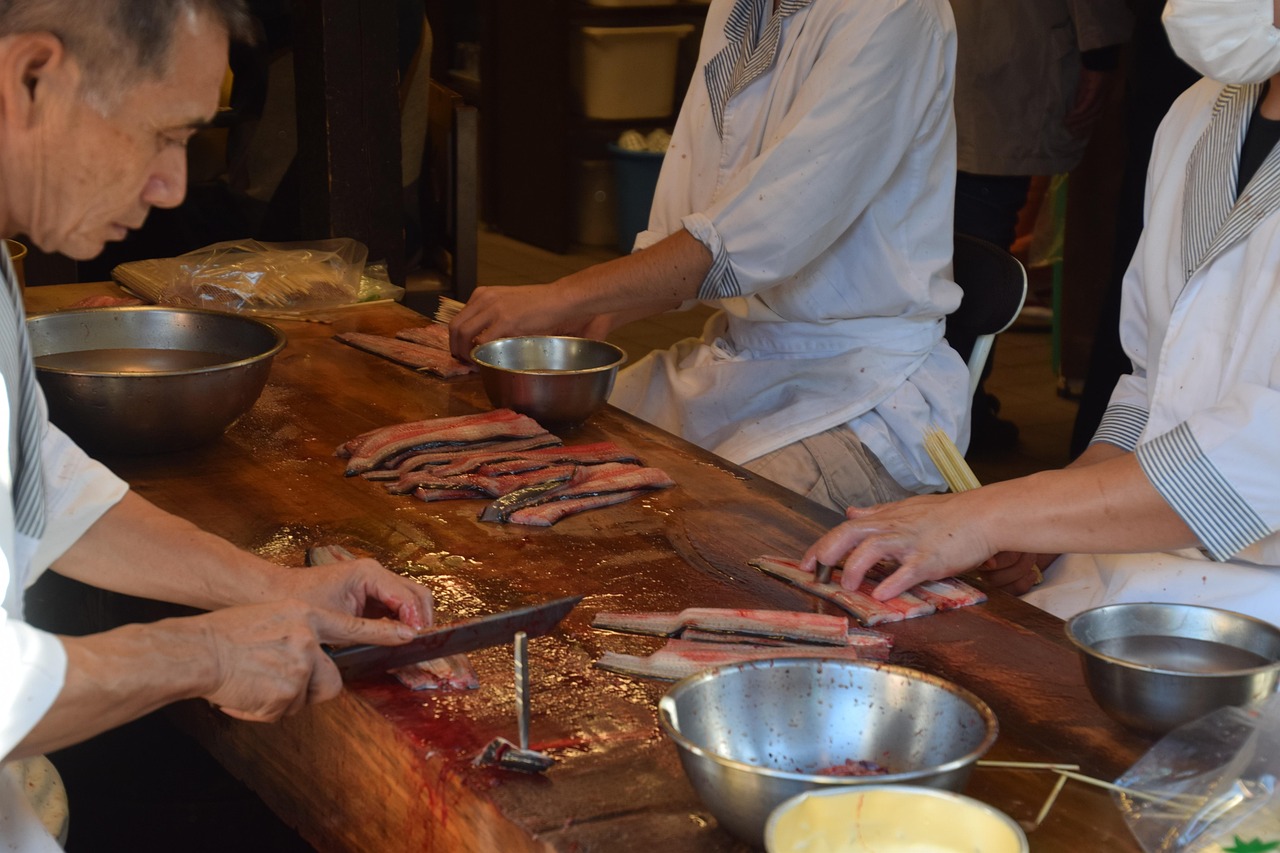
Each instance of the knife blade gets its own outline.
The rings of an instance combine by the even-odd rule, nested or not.
[[[579,595],[484,616],[461,620],[433,629],[400,646],[356,645],[326,650],[345,680],[374,672],[380,672],[423,661],[511,642],[517,633],[523,631],[530,637],[542,636],[552,630],[584,597]]]

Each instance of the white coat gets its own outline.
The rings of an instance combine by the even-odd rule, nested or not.
[[[942,479],[923,451],[922,431],[933,423],[967,444],[967,387],[964,363],[943,339],[943,318],[959,304],[961,292],[950,276],[955,159],[952,108],[955,49],[954,26],[946,0],[784,0],[772,19],[764,14],[768,0],[715,0],[709,8],[699,61],[662,168],[648,227],[636,240],[641,249],[684,227],[710,250],[714,264],[698,296],[719,308],[700,340],[690,339],[646,357],[622,373],[610,402],[739,464],[846,422],[899,483],[916,492],[941,488]]]
[[[1153,485],[1196,534],[1203,548],[1172,553],[1064,557],[1046,573],[1046,582],[1024,598],[1065,618],[1087,607],[1119,601],[1174,601],[1226,607],[1280,624],[1280,356],[1280,148],[1274,149],[1239,197],[1235,197],[1238,152],[1261,86],[1227,86],[1205,79],[1177,100],[1157,135],[1148,177],[1146,227],[1124,281],[1121,339],[1136,368],[1119,382],[1095,439],[1132,449]]]

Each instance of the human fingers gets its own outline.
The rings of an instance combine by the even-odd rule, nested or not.
[[[394,613],[399,621],[418,631],[429,627],[434,623],[433,596],[429,587],[379,566],[366,576],[366,596],[378,601]]]
[[[817,564],[840,565],[852,549],[862,541],[863,531],[855,524],[844,522],[829,530],[807,549],[800,562],[800,569],[810,572],[815,571]]]
[[[489,289],[481,287],[476,289],[466,304],[450,322],[449,327],[451,351],[455,358],[468,362],[477,338],[491,322],[491,313]]]

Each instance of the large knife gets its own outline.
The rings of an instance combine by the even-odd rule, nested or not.
[[[530,637],[542,636],[550,631],[582,600],[583,596],[572,596],[536,605],[454,622],[425,632],[406,644],[398,646],[357,645],[327,650],[345,680],[374,672],[381,672],[418,662],[509,643],[518,632],[524,632]]]

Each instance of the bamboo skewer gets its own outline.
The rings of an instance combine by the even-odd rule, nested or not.
[[[433,317],[434,322],[447,326],[463,307],[465,303],[460,302],[448,297],[440,296],[438,306]]]
[[[941,474],[951,492],[956,493],[977,489],[981,484],[958,448],[948,435],[939,428],[935,426],[926,430],[924,436],[924,445],[927,453]],[[1035,574],[1034,586],[1043,582],[1043,573],[1038,565],[1033,567]]]

